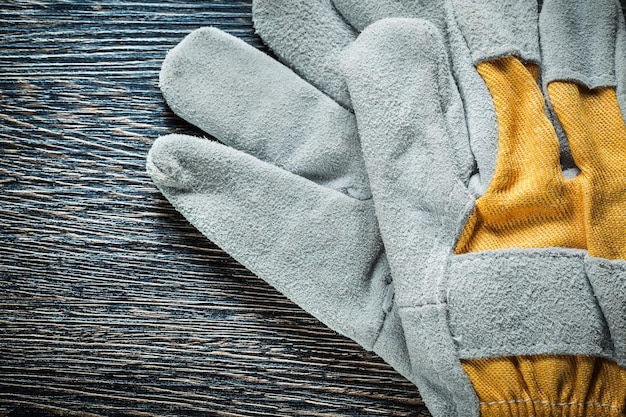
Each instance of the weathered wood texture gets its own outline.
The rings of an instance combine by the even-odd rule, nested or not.
[[[231,259],[192,228],[162,197],[145,173],[144,160],[153,139],[170,132],[199,133],[169,112],[157,87],[159,67],[166,52],[197,26],[214,25],[261,47],[252,29],[250,1],[99,1],[0,1],[0,310],[0,416],[79,416],[164,415],[282,416],[427,415],[415,388],[374,355],[365,352],[356,344],[333,333]]]
[[[200,415],[233,416],[428,416],[415,388],[374,355],[330,331],[243,268],[198,233],[163,199],[144,172],[144,159],[153,139],[170,132],[200,133],[174,116],[165,106],[156,84],[163,54],[194,28],[213,24],[261,48],[251,26],[250,1],[165,2],[161,1],[22,0],[0,2],[0,294],[0,416],[189,416]]]

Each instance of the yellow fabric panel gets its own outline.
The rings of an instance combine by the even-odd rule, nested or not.
[[[585,230],[581,226],[583,222],[583,212],[579,210],[580,184],[579,179],[566,179],[562,176],[559,158],[559,142],[551,122],[546,116],[544,98],[535,78],[536,70],[531,71],[515,57],[509,57],[479,64],[477,68],[491,92],[498,120],[499,138],[497,163],[494,176],[485,194],[476,201],[476,209],[461,236],[456,249],[456,254],[507,248],[538,248],[555,246],[577,248],[585,248]]]
[[[626,131],[614,90],[609,88],[591,90],[571,82],[552,82],[548,88],[551,101],[568,137],[574,158],[582,173],[568,180],[562,176],[559,158],[559,142],[551,122],[546,115],[544,97],[537,83],[538,71],[536,66],[522,63],[513,56],[479,64],[477,68],[492,95],[498,121],[499,137],[498,157],[494,176],[485,194],[477,200],[475,210],[466,224],[455,250],[457,254],[495,249],[561,247],[587,249],[591,255],[611,259],[626,259]],[[626,371],[614,362],[592,357],[543,355],[461,361],[479,397],[482,417],[511,416],[529,417],[556,416],[626,416]]]
[[[624,371],[613,362],[598,358],[578,356],[560,356],[538,355],[537,356],[485,359],[464,362],[464,368],[470,377],[480,400],[481,416],[505,416],[534,417],[555,416],[582,417],[623,417],[625,412],[623,403],[615,400],[624,397]]]
[[[583,86],[567,82],[553,82],[548,85],[548,90],[552,104],[567,135],[576,165],[581,169],[581,181],[582,187],[579,205],[584,208],[584,225],[587,235],[586,249],[593,256],[614,259],[626,259],[626,126],[620,112],[615,90],[611,88],[588,89]]]

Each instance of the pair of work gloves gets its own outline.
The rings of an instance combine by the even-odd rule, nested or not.
[[[160,86],[172,111],[222,142],[183,135],[159,137],[148,155],[147,170],[163,194],[196,228],[241,263],[328,326],[376,353],[417,386],[433,416],[625,416],[626,412],[626,28],[618,0],[545,0],[540,12],[536,0],[254,0],[254,27],[283,63],[212,27],[194,31],[169,53],[162,67]]]

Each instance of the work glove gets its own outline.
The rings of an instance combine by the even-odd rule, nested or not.
[[[433,246],[432,256],[415,250],[403,262],[427,259],[425,265],[413,265],[421,275],[409,276],[400,268],[402,291],[408,294],[395,297],[388,270],[368,197],[369,191],[356,141],[356,131],[351,114],[305,83],[283,67],[217,31],[206,30],[192,34],[170,54],[162,72],[162,88],[170,106],[182,116],[228,144],[260,158],[256,159],[213,142],[182,136],[159,138],[149,156],[148,170],[168,199],[199,229],[245,265],[336,330],[377,351],[407,377],[417,383],[434,415],[478,415],[478,399],[461,366],[463,332],[450,326],[466,324],[452,321],[451,295],[456,295],[457,307],[481,294],[486,285],[473,282],[457,282],[458,287],[446,287],[450,269],[442,261],[441,247]],[[436,100],[450,127],[448,145],[441,147],[436,140],[424,148],[451,160],[464,188],[479,177],[468,156],[469,140],[453,142],[467,134],[461,125],[466,111],[457,94],[456,100],[443,95]],[[352,95],[368,95],[368,74],[360,70],[370,52],[410,50],[423,42],[386,42],[399,23],[387,21],[371,27],[372,35],[351,47],[344,64]],[[535,312],[520,312],[521,302],[513,297],[501,300],[497,291],[485,296],[482,319],[497,320],[506,327],[512,319],[527,325]],[[424,65],[438,61],[441,53],[403,56],[398,69],[410,62],[437,81],[443,68]],[[456,196],[452,192],[446,205],[424,192],[416,194],[427,207],[437,207],[439,220],[451,220]],[[401,246],[429,222],[415,223],[399,232],[391,215],[391,247]],[[411,22],[417,26],[417,40],[424,35],[430,45],[436,44],[438,33],[429,22]],[[582,353],[601,342],[585,340],[598,336],[565,322],[566,330],[580,330]],[[491,336],[506,335],[506,329],[492,327],[489,333],[473,335],[489,345]],[[498,401],[502,407],[550,402],[534,399]],[[408,80],[392,71],[382,78],[392,85],[404,85]],[[362,117],[356,105],[360,126],[363,118],[382,129],[385,119]],[[514,269],[521,264],[506,262],[508,254],[492,265]],[[489,317],[492,312],[517,307],[517,311]],[[405,164],[412,165],[410,153],[402,151],[392,156],[405,156]],[[440,236],[429,236],[446,243],[448,223]],[[610,363],[602,361],[588,369],[610,368]],[[509,410],[498,415],[523,415],[520,410]],[[558,381],[562,373],[553,369],[551,382]],[[393,209],[401,217],[407,201]],[[603,343],[614,343],[605,328]],[[407,91],[420,92],[423,86],[420,82]],[[385,208],[384,190],[376,203]],[[537,351],[555,354],[553,345]],[[397,107],[408,111],[415,103],[411,102]],[[549,333],[544,325],[533,337]],[[484,349],[477,357],[497,355]],[[397,112],[394,107],[387,107],[387,118]],[[386,104],[405,95],[389,95]],[[550,294],[561,296],[549,281]],[[607,351],[590,353],[613,358]],[[338,101],[349,107],[348,95]],[[403,125],[417,120],[400,118]],[[401,170],[392,171],[399,182]],[[572,396],[560,385],[557,391]],[[525,290],[529,277],[521,278]],[[457,87],[450,81],[451,95]],[[401,248],[400,256],[412,252]],[[490,286],[489,273],[483,280]],[[608,407],[613,413],[620,405]],[[374,89],[374,98],[383,93]],[[363,107],[363,115],[373,110]],[[619,402],[619,395],[608,398]]]

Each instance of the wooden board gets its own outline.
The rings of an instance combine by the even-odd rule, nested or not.
[[[262,42],[253,34],[250,1],[165,2],[161,1],[23,1],[0,2],[0,301],[0,416],[87,416],[152,415],[281,416],[428,415],[415,388],[374,355],[364,351],[353,342],[332,332],[235,262],[199,234],[166,202],[144,172],[145,156],[155,137],[171,132],[202,134],[168,111],[158,88],[158,73],[164,54],[194,28],[213,24],[260,47]]]
[[[171,132],[203,134],[168,111],[156,84],[163,55],[193,29],[211,24],[264,49],[252,30],[250,1],[155,1],[20,0],[0,3],[0,294],[0,417],[42,416],[429,416],[415,388],[380,360],[351,341],[332,332],[247,271],[203,237],[164,200],[145,173],[144,160],[154,138]]]

